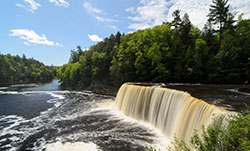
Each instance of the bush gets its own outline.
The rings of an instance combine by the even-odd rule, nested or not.
[[[173,143],[173,147],[169,147],[168,150],[187,151],[195,150],[200,151],[250,151],[250,112],[249,108],[245,112],[232,115],[227,119],[228,121],[227,126],[223,125],[209,126],[206,130],[203,126],[202,132],[200,135],[197,133],[192,137],[190,142],[187,143],[176,139]],[[150,147],[145,148],[149,151],[156,151],[151,147]]]

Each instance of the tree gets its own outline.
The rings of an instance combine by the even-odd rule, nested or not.
[[[179,29],[181,25],[181,21],[182,23],[180,16],[180,10],[179,9],[175,10],[172,14],[172,17],[174,17],[174,19],[171,23],[171,24],[175,29]]]
[[[219,25],[218,29],[220,38],[219,39],[219,47],[221,43],[223,29],[224,29],[227,23],[229,9],[229,5],[227,5],[228,1],[229,0],[212,0],[213,4],[211,5],[210,6],[209,12],[210,11],[208,15],[209,19],[212,23],[216,25],[217,24]]]
[[[69,63],[74,63],[78,62],[80,57],[83,53],[83,52],[80,46],[77,46],[77,50],[71,50],[71,55],[69,61]]]
[[[85,88],[89,86],[100,85],[119,85],[125,82],[141,81],[142,82],[190,82],[213,83],[248,83],[250,80],[250,59],[249,30],[250,32],[249,20],[240,19],[236,25],[234,25],[234,15],[228,12],[227,0],[214,0],[210,10],[210,17],[202,32],[198,28],[194,27],[189,19],[188,14],[184,14],[181,19],[180,10],[175,10],[173,14],[174,20],[170,23],[163,23],[162,25],[126,34],[117,33],[116,35],[112,34],[96,44],[90,47],[90,49],[82,52],[80,47],[72,51],[71,57],[67,70],[61,70],[70,73],[72,72],[77,74],[58,74],[63,75],[60,79],[70,87],[77,85],[78,87]],[[67,81],[71,75],[75,76],[79,80]],[[221,28],[216,31],[213,27],[216,23]],[[70,64],[74,64],[74,68]]]
[[[180,27],[181,33],[181,37],[183,42],[186,46],[185,51],[188,49],[188,45],[189,45],[191,41],[191,37],[190,34],[189,34],[192,28],[192,25],[189,19],[189,15],[186,13],[185,13],[181,22],[181,29]]]
[[[195,78],[198,79],[206,79],[207,71],[208,56],[209,48],[207,46],[206,42],[202,39],[196,39],[195,45],[194,62],[194,70]]]
[[[53,67],[46,66],[42,63],[33,59],[29,59],[24,55],[24,53],[22,57],[18,56],[11,56],[10,54],[4,55],[0,55],[0,86],[18,83],[42,82],[46,82],[50,81],[54,78],[55,74],[55,68]]]

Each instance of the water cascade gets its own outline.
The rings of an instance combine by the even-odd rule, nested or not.
[[[185,92],[170,89],[157,86],[146,86],[136,85],[127,83],[122,85],[117,94],[115,102],[115,106],[123,113],[127,116],[131,117],[137,120],[142,121],[149,123],[161,131],[166,137],[172,141],[174,137],[185,141],[189,140],[194,133],[194,129],[199,131],[202,127],[202,125],[207,126],[211,124],[215,124],[221,120],[227,113],[226,111],[215,106],[209,104],[202,100],[193,97],[189,94]]]

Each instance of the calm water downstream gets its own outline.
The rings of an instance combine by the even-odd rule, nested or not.
[[[157,131],[145,124],[136,122],[135,121],[125,117],[115,110],[112,104],[114,97],[95,94],[89,91],[72,91],[60,90],[58,82],[55,80],[51,83],[40,85],[18,85],[4,88],[0,88],[0,151],[10,150],[14,151],[19,150],[23,151],[28,150],[42,150],[46,151],[55,150],[70,149],[81,150],[126,151],[144,150],[145,144],[160,144],[167,140]],[[166,87],[168,87],[190,92],[195,97],[203,99],[212,104],[216,104],[229,110],[239,111],[245,108],[243,103],[250,105],[250,93],[248,93],[249,87],[245,86],[227,86],[205,85],[181,85],[171,84]]]

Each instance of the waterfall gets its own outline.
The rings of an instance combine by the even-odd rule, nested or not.
[[[171,89],[154,86],[144,86],[125,83],[120,88],[117,94],[115,102],[115,106],[123,113],[127,116],[131,117],[137,120],[142,121],[149,123],[153,126],[161,131],[166,137],[172,141],[175,137],[181,140],[188,141],[194,133],[194,130],[201,130],[202,126],[206,127],[211,124],[215,124],[221,120],[226,115],[227,111],[221,109],[213,105],[211,105],[202,100],[193,97],[188,93]]]

